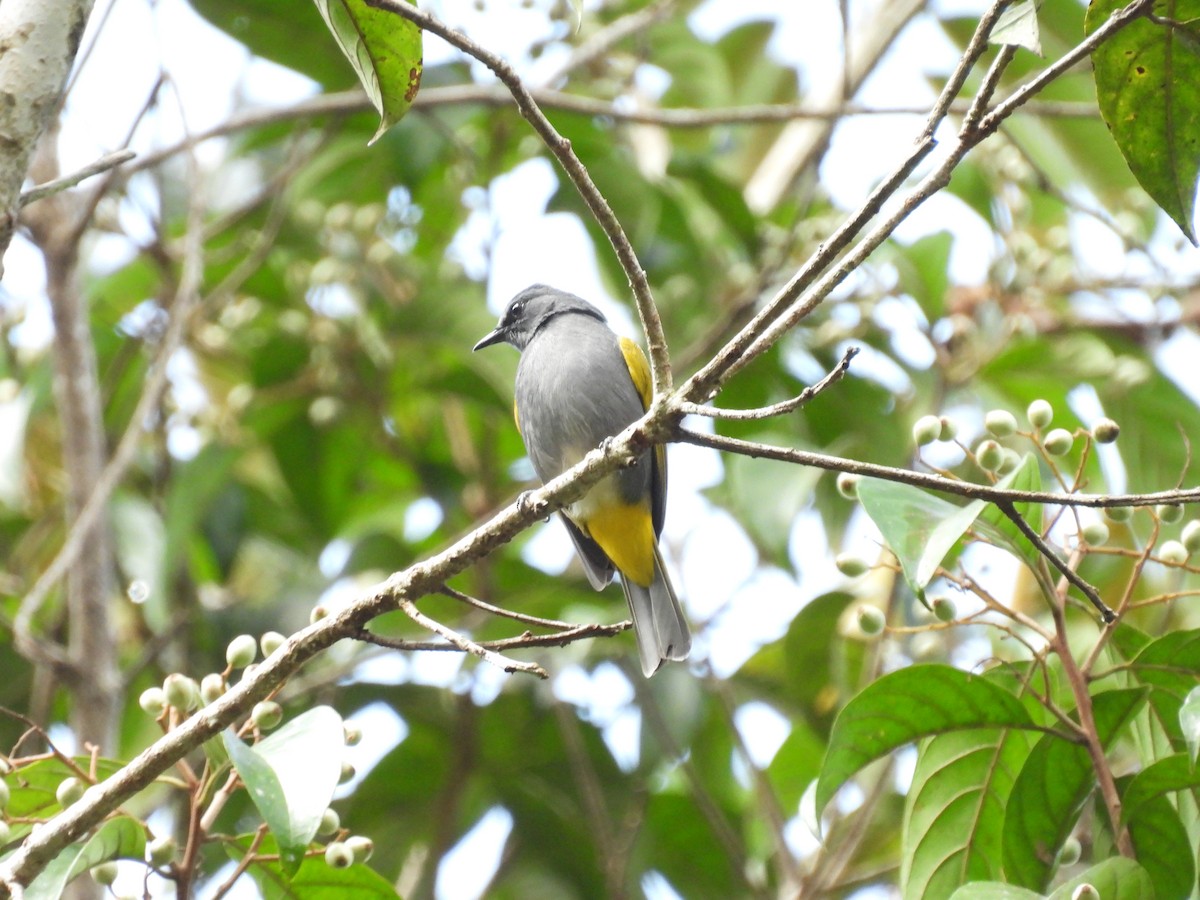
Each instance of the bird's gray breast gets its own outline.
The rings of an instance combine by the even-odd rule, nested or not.
[[[585,454],[641,416],[644,412],[616,336],[606,325],[588,316],[570,314],[555,317],[536,334],[522,354],[516,377],[516,407],[519,426],[533,466],[544,483],[578,462]],[[616,475],[622,494],[631,502],[648,490],[650,474],[648,459]]]

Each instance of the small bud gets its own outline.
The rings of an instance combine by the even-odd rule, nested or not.
[[[1076,837],[1072,835],[1064,842],[1059,854],[1058,866],[1071,866],[1077,863],[1080,859],[1082,850],[1080,841]]]
[[[209,673],[203,677],[200,683],[200,689],[201,699],[204,705],[208,705],[213,703],[225,693],[226,687],[224,679],[220,673]]]
[[[1184,511],[1182,505],[1172,504],[1161,504],[1155,507],[1155,512],[1160,521],[1167,524],[1174,524],[1182,519]]]
[[[79,801],[83,796],[87,787],[86,783],[78,777],[70,776],[61,781],[56,790],[56,798],[58,802],[64,809]]]
[[[252,635],[242,634],[231,640],[226,649],[226,660],[231,669],[241,669],[253,662],[257,656],[258,645]]]
[[[1071,896],[1071,900],[1100,900],[1101,895],[1094,886],[1088,883],[1084,883],[1075,888]]]
[[[323,814],[317,832],[318,836],[329,836],[334,834],[341,828],[339,815],[333,808],[327,808]]]
[[[952,441],[957,437],[958,431],[957,423],[953,420],[946,416],[941,416],[939,419],[939,439],[943,441]]]
[[[369,859],[373,852],[373,841],[368,837],[360,835],[352,835],[346,839],[345,843],[350,849],[356,863],[364,863]]]
[[[1200,520],[1191,520],[1183,527],[1181,535],[1181,541],[1185,548],[1191,553],[1200,552]]]
[[[360,743],[362,736],[362,730],[358,725],[348,722],[344,724],[344,741],[347,746],[355,746]]]
[[[837,476],[836,484],[839,493],[844,499],[853,500],[857,499],[858,493],[858,484],[860,480],[860,476],[851,473],[843,472]]]
[[[343,784],[353,779],[356,774],[356,769],[351,763],[343,763],[341,769],[339,780],[339,784]]]
[[[852,554],[846,553],[841,553],[836,556],[835,563],[840,572],[848,577],[858,577],[868,571],[869,567],[868,563],[862,558]]]
[[[7,822],[0,820],[0,845],[7,844],[11,837],[11,827]]]
[[[167,702],[165,693],[161,687],[153,686],[143,691],[139,697],[139,706],[150,716],[157,718],[162,715],[166,708]]]
[[[1110,534],[1108,527],[1101,521],[1096,521],[1084,526],[1080,533],[1080,536],[1084,543],[1094,547],[1102,546],[1108,541]]]
[[[331,868],[340,869],[347,868],[354,864],[354,855],[351,849],[343,842],[339,841],[335,841],[327,845],[325,851],[325,858],[326,862]]]
[[[286,638],[283,634],[274,631],[270,631],[263,634],[260,639],[260,645],[262,652],[264,658],[269,656],[285,643]]]
[[[1036,429],[1042,429],[1048,426],[1053,419],[1053,408],[1049,402],[1043,399],[1036,399],[1029,404],[1027,411],[1027,417],[1031,425]]]
[[[111,886],[115,881],[118,873],[118,869],[116,863],[112,861],[107,861],[94,866],[90,869],[90,874],[97,884],[104,886]]]
[[[1114,506],[1105,508],[1104,513],[1107,518],[1114,522],[1121,523],[1129,521],[1132,517],[1134,508]]]
[[[1072,433],[1063,428],[1056,428],[1049,432],[1044,439],[1043,445],[1047,453],[1052,456],[1063,456],[1070,452],[1074,439]]]
[[[957,611],[956,604],[949,597],[939,596],[933,600],[932,605],[934,615],[940,622],[952,622],[957,616]]]
[[[177,847],[175,840],[171,835],[162,835],[147,842],[145,850],[147,861],[155,867],[162,868],[170,864],[175,858]]]
[[[180,673],[170,673],[164,681],[163,690],[168,703],[175,708],[186,712],[196,708],[200,702],[199,688],[194,679]]]
[[[877,635],[882,631],[885,625],[885,618],[882,612],[876,607],[864,604],[858,608],[857,613],[858,626],[865,635]]]
[[[919,446],[924,446],[938,439],[941,432],[941,421],[937,416],[927,415],[918,419],[911,429],[914,442]]]
[[[1006,437],[1015,433],[1018,427],[1017,420],[1011,412],[1003,409],[995,409],[989,411],[985,416],[985,426],[990,433],[997,437]]]
[[[1108,418],[1102,418],[1094,424],[1091,430],[1093,438],[1097,443],[1104,444],[1109,444],[1116,441],[1120,432],[1120,427],[1116,422]]]
[[[976,461],[981,468],[989,472],[996,472],[1003,464],[1005,455],[1000,445],[995,440],[987,439],[979,444],[976,449]]]
[[[1176,566],[1183,566],[1187,561],[1189,554],[1184,544],[1176,540],[1169,540],[1162,543],[1159,549],[1158,556],[1161,562],[1167,565]]]
[[[325,618],[329,613],[326,607],[320,604],[312,608],[310,615],[310,624],[313,624]]]
[[[266,700],[256,704],[251,713],[251,719],[257,728],[264,731],[272,730],[279,725],[283,718],[283,709],[276,701]]]
[[[6,809],[11,799],[11,791],[9,786],[6,781],[0,778],[0,812]]]

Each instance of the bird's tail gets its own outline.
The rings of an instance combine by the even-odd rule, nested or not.
[[[630,610],[643,672],[646,677],[653,675],[666,660],[685,660],[691,650],[691,638],[689,626],[667,575],[660,551],[656,544],[654,551],[654,579],[648,587],[637,584],[623,574],[621,580]]]

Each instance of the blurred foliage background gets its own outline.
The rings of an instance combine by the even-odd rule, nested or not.
[[[369,148],[378,118],[359,100],[327,113],[304,100],[268,118],[238,95],[226,133],[201,145],[199,182],[176,151],[116,179],[83,235],[83,275],[110,447],[128,426],[176,288],[189,206],[202,197],[203,295],[170,370],[171,384],[107,513],[120,594],[111,598],[122,678],[120,741],[103,755],[128,759],[158,733],[135,699],[171,671],[216,672],[234,635],[300,629],[317,603],[328,606],[445,544],[523,490],[530,472],[510,413],[515,354],[469,352],[511,290],[545,278],[538,262],[560,251],[504,235],[525,268],[497,279],[497,180],[549,156],[511,106],[487,99],[488,76],[428,41],[422,94],[412,112]],[[364,726],[364,765],[337,805],[344,824],[376,841],[371,866],[408,897],[774,896],[805,888],[810,896],[889,896],[897,890],[901,817],[911,757],[863,775],[860,792],[831,808],[824,845],[805,826],[799,811],[839,706],[879,674],[920,658],[972,666],[1017,652],[984,623],[936,631],[879,549],[877,534],[827,472],[676,449],[667,545],[682,586],[722,585],[726,596],[690,606],[699,640],[692,661],[645,681],[633,670],[629,635],[525,652],[554,673],[549,683],[504,674],[458,654],[403,655],[343,642],[306,668],[281,696],[289,712],[325,702]],[[1122,426],[1120,442],[1086,462],[1086,489],[1149,491],[1194,484],[1200,266],[1175,229],[1138,190],[1096,114],[1090,74],[1081,68],[1060,79],[958,168],[945,203],[882,249],[785,341],[731,383],[718,403],[741,408],[787,399],[831,369],[850,344],[863,349],[847,378],[790,417],[718,425],[723,433],[895,466],[956,469],[982,433],[984,411],[1048,399],[1068,430],[1108,415]],[[780,45],[771,13],[701,37],[700,2],[490,3],[445,3],[434,10],[480,41],[536,19],[515,63],[543,74],[629,16],[650,10],[643,26],[564,71],[544,105],[622,221],[654,288],[679,378],[699,366],[863,199],[825,185],[830,170],[882,171],[908,151],[893,135],[919,133],[922,116],[851,115],[872,101],[846,97],[769,202],[746,197],[796,123],[731,121],[727,109],[804,102],[827,77]],[[64,476],[49,347],[27,337],[37,301],[0,293],[0,387],[7,431],[0,439],[0,588],[7,617],[63,541]],[[626,615],[616,588],[598,596],[552,538],[536,527],[453,585],[491,603],[566,621],[618,621]],[[192,9],[247,52],[309,78],[316,96],[352,89],[354,78],[312,6],[252,0],[192,0]],[[0,658],[0,704],[47,724],[68,719],[72,691],[10,648]],[[928,86],[903,104],[920,111],[949,70],[922,67],[922,41],[962,47],[976,22],[951,12],[923,8],[892,43]],[[570,184],[554,166],[547,212],[577,215],[594,247],[595,283],[624,304],[624,274]],[[957,564],[1007,602],[1038,616],[1040,601],[1007,557],[966,553]],[[480,639],[511,636],[521,627],[441,597],[427,597],[421,610]],[[1082,38],[1084,5],[1066,1],[1042,8],[1042,47],[1051,61]],[[918,463],[910,426],[927,413],[952,418],[961,446],[946,441]],[[1141,610],[1136,624],[1153,632],[1200,625],[1187,599]],[[1130,559],[1098,556],[1084,570],[1110,603],[1127,582]],[[1150,565],[1138,587],[1145,597],[1197,587],[1191,570]],[[1112,530],[1123,547],[1178,534],[1179,525],[1138,518]],[[869,640],[854,615],[861,603],[879,607],[899,629]],[[52,593],[35,626],[50,637],[67,627],[62,596]],[[845,550],[882,563],[859,579],[839,575],[832,558]],[[257,820],[247,801],[235,799],[223,814],[227,831],[251,830]],[[424,637],[398,612],[373,624],[391,637]],[[709,116],[693,128],[651,122],[657,110]],[[1006,87],[1046,64],[1020,50]],[[13,746],[26,725],[0,715],[0,746]],[[872,29],[871,10],[854,3],[849,33]],[[160,90],[139,128],[177,101]],[[216,852],[204,870],[216,882],[225,858]],[[464,99],[448,89],[482,84]]]

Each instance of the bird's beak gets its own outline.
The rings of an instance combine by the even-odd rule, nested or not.
[[[474,345],[473,352],[506,340],[506,331],[500,326],[498,326],[487,334]]]

